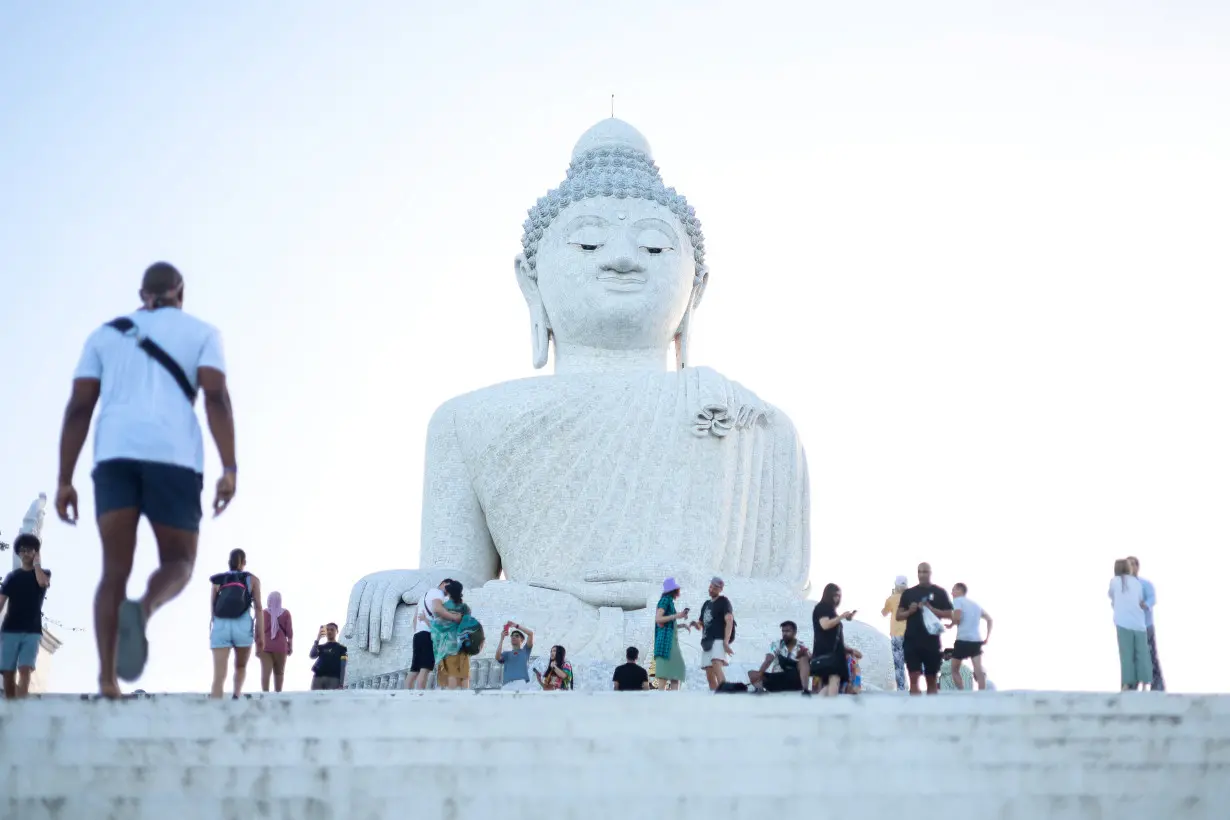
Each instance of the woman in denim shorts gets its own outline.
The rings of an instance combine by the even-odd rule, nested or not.
[[[254,643],[258,653],[264,650],[264,626],[263,610],[255,603],[261,600],[260,579],[246,571],[246,553],[241,549],[233,549],[229,558],[229,571],[211,576],[212,594],[210,644],[213,656],[214,673],[210,698],[222,698],[230,651],[234,650],[235,660],[233,699],[240,696],[246,673],[246,668]],[[230,614],[229,606],[234,606],[237,599],[241,608],[238,614]]]

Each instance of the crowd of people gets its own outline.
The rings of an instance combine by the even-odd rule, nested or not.
[[[196,560],[204,466],[203,436],[195,412],[196,395],[203,394],[206,419],[223,465],[211,511],[220,516],[235,497],[238,473],[233,416],[220,335],[217,329],[183,311],[184,279],[175,266],[159,261],[145,271],[139,292],[142,308],[98,327],[87,339],[64,414],[55,505],[59,518],[72,525],[79,519],[74,474],[98,404],[103,405],[94,434],[94,500],[104,564],[93,607],[101,696],[120,697],[119,680],[138,680],[148,660],[147,625],[152,616],[186,587]],[[791,691],[828,696],[860,692],[859,650],[846,645],[843,627],[857,612],[842,609],[842,588],[828,583],[812,613],[813,644],[805,646],[794,621],[781,622],[781,639],[770,643],[760,668],[749,672],[747,684],[725,680],[738,625],[722,579],[714,576],[697,618],[676,606],[682,590],[674,578],[666,578],[655,610],[651,672],[639,666],[639,648],[629,647],[610,684],[618,691],[679,690],[687,672],[679,641],[679,630],[700,632],[700,669],[712,691]],[[965,687],[962,664],[970,660],[978,689],[988,687],[982,656],[994,622],[960,582],[948,591],[932,582],[930,565],[922,563],[914,587],[899,575],[881,613],[889,618],[897,689],[915,694],[939,692],[939,677],[947,671],[957,689]],[[215,664],[210,696],[221,698],[230,661],[234,657],[232,697],[240,697],[253,646],[261,662],[263,690],[281,691],[294,642],[293,622],[277,591],[261,607],[261,580],[247,570],[245,552],[232,550],[226,570],[212,576],[210,644]],[[484,647],[484,629],[464,602],[462,583],[448,578],[422,596],[416,610],[408,688],[426,689],[433,671],[441,689],[470,688],[470,659]],[[41,566],[39,537],[25,532],[13,544],[21,563],[0,585],[0,665],[6,698],[27,694],[42,635],[42,606],[52,573]],[[1140,576],[1138,559],[1117,560],[1109,592],[1117,629],[1123,689],[1164,689],[1153,627],[1154,587]],[[563,645],[553,645],[542,668],[530,669],[534,632],[510,621],[502,627],[496,654],[505,687],[570,691],[576,682]],[[312,689],[341,689],[345,684],[347,649],[337,641],[337,625],[322,624],[309,654],[314,659]],[[152,525],[160,561],[138,601],[125,597],[142,516]],[[944,651],[940,638],[946,629],[956,629],[954,647]]]

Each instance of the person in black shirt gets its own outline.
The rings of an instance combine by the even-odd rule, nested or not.
[[[702,604],[700,618],[691,625],[702,631],[701,648],[701,668],[705,671],[710,689],[715,692],[725,681],[725,668],[733,651],[731,647],[735,626],[732,603],[722,593],[725,582],[719,577],[714,577],[709,584],[709,599]]]
[[[942,661],[941,635],[928,632],[924,618],[924,610],[929,611],[938,618],[952,618],[952,603],[947,592],[941,587],[931,583],[931,566],[924,562],[918,566],[918,585],[907,589],[902,595],[895,619],[907,622],[904,638],[904,651],[906,667],[909,675],[911,695],[920,695],[919,675],[925,675],[928,695],[938,694],[938,677]]]
[[[635,647],[629,647],[626,651],[626,663],[616,668],[613,677],[614,691],[640,691],[650,689],[648,672],[638,664],[639,650]]]
[[[41,541],[34,533],[22,533],[16,538],[13,548],[20,558],[21,568],[12,570],[0,586],[0,610],[8,609],[0,626],[0,671],[3,675],[4,695],[6,699],[23,698],[27,696],[42,636],[42,606],[50,580],[51,571],[42,568],[40,559]]]
[[[849,682],[849,668],[847,660],[847,650],[844,642],[843,621],[851,621],[857,611],[848,611],[837,614],[842,595],[839,585],[831,583],[825,586],[821,599],[813,609],[812,620],[814,632],[814,644],[810,671],[813,678],[818,679],[819,687],[812,687],[827,696],[839,695],[842,684]]]
[[[314,676],[311,685],[311,690],[338,690],[343,688],[347,655],[347,647],[337,642],[338,627],[334,622],[321,627],[316,642],[309,651],[309,657],[316,659],[313,669]],[[321,639],[326,639],[326,643],[320,644]]]

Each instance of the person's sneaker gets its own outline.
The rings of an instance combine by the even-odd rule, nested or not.
[[[130,682],[137,680],[141,676],[148,657],[148,646],[145,630],[146,626],[145,617],[140,602],[126,599],[120,606],[118,617],[118,641],[116,663],[117,676],[122,680]]]

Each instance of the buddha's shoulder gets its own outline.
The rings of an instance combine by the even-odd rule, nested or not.
[[[797,436],[792,421],[781,409],[763,400],[750,389],[709,367],[696,367],[676,372],[650,373],[542,375],[499,383],[450,398],[438,407],[431,420],[432,429],[446,426],[459,431],[477,431],[503,425],[525,413],[554,412],[573,403],[606,400],[645,388],[681,392],[686,398],[686,403],[701,411],[706,405],[725,404],[731,412],[756,412],[759,416],[759,423],[776,435],[790,437]]]

